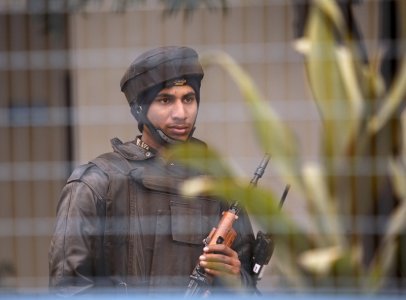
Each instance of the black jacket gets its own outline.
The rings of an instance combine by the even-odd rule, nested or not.
[[[74,294],[86,291],[90,288],[104,287],[128,289],[134,288],[141,291],[159,288],[185,290],[188,284],[190,275],[202,252],[203,245],[202,241],[218,222],[222,212],[229,207],[216,199],[200,197],[188,198],[178,194],[178,185],[186,179],[195,175],[175,164],[168,162],[131,142],[123,143],[117,139],[112,139],[114,152],[104,154],[87,164],[80,166],[74,170],[62,192],[57,211],[57,221],[49,252],[50,286],[63,293]],[[248,216],[243,211],[234,225],[238,235],[232,247],[239,255],[242,266],[241,278],[242,286],[251,289],[255,284],[250,276],[252,249],[254,237]]]

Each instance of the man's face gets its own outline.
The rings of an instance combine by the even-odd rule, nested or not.
[[[176,140],[185,141],[187,140],[193,128],[197,115],[198,106],[194,89],[187,85],[181,86],[174,86],[161,90],[152,102],[147,113],[147,117],[156,128],[161,130],[168,136]],[[143,140],[148,143],[148,141],[151,137],[148,128],[144,127]],[[150,140],[149,144],[154,147]]]

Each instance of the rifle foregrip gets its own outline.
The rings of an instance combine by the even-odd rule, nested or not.
[[[223,244],[230,247],[234,241],[237,235],[236,231],[232,227],[234,222],[237,218],[237,215],[231,211],[224,212],[220,221],[217,228],[213,228],[206,239],[204,240],[204,244],[207,245]],[[213,279],[210,275],[206,273],[203,267],[200,267],[199,263],[198,263],[190,276],[190,281],[186,293],[187,296],[196,295],[202,295],[210,293],[210,288]]]
[[[233,224],[237,217],[234,213],[227,211],[223,213],[223,215],[219,223],[217,228],[213,228],[209,235],[205,241],[206,245],[223,244],[230,247],[234,241],[237,235],[236,231],[232,228]]]
[[[238,219],[239,205],[237,201],[230,206],[229,210],[224,212],[218,225],[217,228],[213,228],[207,238],[203,241],[205,245],[223,244],[229,247],[232,245],[237,235],[236,231],[233,228],[233,222]],[[210,290],[213,279],[213,277],[206,273],[203,267],[202,268],[198,262],[190,276],[190,281],[186,293],[187,296],[191,296],[202,295],[206,296],[210,294]],[[270,158],[268,154],[266,154],[260,165],[257,169],[251,182],[251,185],[256,186],[258,179],[261,178]]]

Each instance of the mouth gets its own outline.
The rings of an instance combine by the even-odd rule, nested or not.
[[[189,134],[190,130],[190,126],[186,125],[171,125],[173,126],[168,126],[168,132],[170,135],[179,136],[184,136]]]

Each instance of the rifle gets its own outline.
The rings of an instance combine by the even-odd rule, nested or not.
[[[218,226],[212,229],[207,238],[202,241],[205,245],[224,244],[230,247],[237,235],[233,227],[233,222],[237,219],[240,208],[238,201],[233,202],[227,211],[223,212],[222,217],[218,224]],[[206,296],[210,294],[210,288],[213,281],[213,277],[205,272],[204,268],[197,264],[190,276],[190,281],[185,294],[187,296],[201,295]],[[259,179],[262,177],[270,158],[268,154],[265,155],[254,173],[254,175],[250,182],[250,186],[255,187]]]

